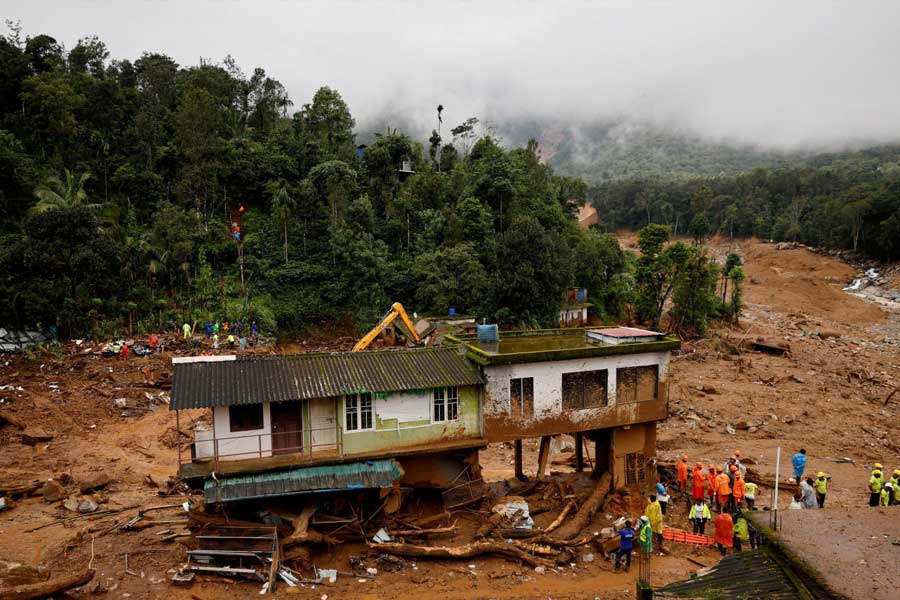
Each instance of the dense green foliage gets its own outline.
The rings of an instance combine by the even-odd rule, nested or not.
[[[572,215],[587,190],[582,181],[556,175],[539,161],[536,144],[508,150],[489,136],[476,136],[473,118],[454,129],[455,144],[432,135],[430,150],[397,130],[379,134],[363,153],[357,151],[353,116],[337,91],[324,87],[296,111],[283,86],[258,68],[246,76],[229,56],[220,64],[181,66],[163,54],[146,53],[134,61],[109,59],[105,45],[96,38],[83,39],[69,52],[46,34],[24,39],[15,31],[0,40],[0,202],[5,216],[0,227],[0,324],[24,326],[57,324],[64,335],[108,335],[126,330],[147,331],[181,320],[256,318],[263,330],[300,329],[328,321],[370,327],[394,300],[420,312],[443,312],[450,308],[507,323],[554,325],[564,288],[578,284],[588,288],[600,314],[614,316],[623,312],[630,290],[626,259],[614,238],[579,229]],[[414,173],[399,172],[406,162]]]
[[[699,177],[638,177],[604,182],[589,191],[605,228],[640,228],[650,223],[670,225],[676,234],[696,234],[695,227],[730,236],[753,236],[780,241],[796,241],[825,248],[857,250],[878,259],[893,260],[900,258],[900,147],[884,147],[846,154],[818,156],[799,166],[767,168],[735,175]]]

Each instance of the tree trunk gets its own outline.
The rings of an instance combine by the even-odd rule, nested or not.
[[[600,479],[592,493],[583,504],[572,520],[563,525],[557,532],[557,536],[561,539],[571,539],[580,533],[590,522],[595,512],[599,510],[609,491],[611,486],[611,474],[607,471]]]
[[[533,556],[513,545],[503,542],[482,541],[456,547],[433,547],[399,543],[393,543],[373,544],[372,549],[389,554],[418,558],[449,559],[464,559],[486,554],[497,554],[514,559],[520,560],[533,567],[543,566],[548,567],[554,566],[556,562]]]
[[[42,582],[24,585],[0,590],[0,600],[27,600],[50,597],[86,584],[94,578],[94,570],[84,570],[72,574]]]

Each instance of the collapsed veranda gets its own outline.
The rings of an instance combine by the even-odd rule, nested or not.
[[[522,477],[522,439],[541,437],[539,470],[546,468],[550,435],[575,435],[577,466],[580,470],[583,439],[595,442],[594,472],[611,472],[613,486],[646,489],[655,479],[652,459],[655,454],[656,423],[667,417],[669,355],[680,343],[655,332],[630,328],[505,331],[497,341],[483,342],[473,335],[447,336],[439,348],[255,357],[219,356],[175,359],[170,409],[189,412],[196,425],[190,452],[179,455],[180,477],[206,490],[206,501],[212,503],[347,490],[407,487],[463,490],[454,500],[479,497],[481,478],[477,452],[491,442],[516,442],[516,474]],[[209,411],[207,420],[196,409]]]

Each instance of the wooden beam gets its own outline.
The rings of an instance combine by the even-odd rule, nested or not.
[[[577,472],[583,471],[584,465],[584,450],[583,435],[580,431],[575,434],[575,468]]]
[[[83,570],[57,578],[41,582],[13,587],[0,590],[0,600],[27,600],[59,595],[68,590],[88,584],[94,576],[94,570]]]
[[[514,440],[515,456],[515,478],[521,481],[528,481],[528,478],[525,476],[523,468],[523,445],[521,439]]]
[[[546,470],[549,460],[551,436],[542,436],[541,438],[538,457],[537,478],[542,479]]]

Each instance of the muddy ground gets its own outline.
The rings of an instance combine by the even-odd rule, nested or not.
[[[889,469],[900,467],[899,392],[885,405],[885,399],[900,383],[900,311],[892,302],[841,291],[860,270],[839,260],[800,248],[783,248],[750,240],[736,244],[714,239],[714,252],[738,251],[745,258],[747,311],[737,326],[717,326],[705,340],[687,343],[671,364],[670,419],[659,427],[659,459],[667,461],[688,453],[691,461],[720,462],[739,448],[766,480],[774,480],[776,448],[782,447],[782,481],[786,482],[789,457],[802,446],[808,450],[810,472],[822,470],[833,476],[826,506],[864,509],[869,465],[877,461]],[[185,560],[185,548],[178,540],[166,543],[158,533],[166,529],[181,530],[180,524],[167,524],[131,533],[112,527],[129,519],[139,508],[181,502],[181,495],[159,496],[176,469],[178,441],[174,414],[167,410],[166,393],[171,380],[170,358],[195,351],[174,342],[165,354],[150,357],[102,358],[69,344],[64,355],[5,356],[0,364],[0,411],[26,426],[25,432],[8,423],[0,424],[0,487],[66,475],[72,478],[66,489],[80,499],[79,484],[103,474],[113,482],[91,496],[103,510],[128,510],[54,523],[77,514],[37,496],[20,499],[0,514],[0,559],[49,567],[55,576],[89,565],[98,571],[94,581],[71,597],[146,598],[256,597],[260,585],[207,578],[188,589],[171,587],[167,579]],[[575,555],[570,565],[540,575],[529,567],[495,557],[455,561],[419,561],[396,573],[380,572],[371,580],[339,575],[337,583],[277,592],[302,598],[385,598],[418,595],[424,598],[633,598],[635,572],[617,573],[595,551],[592,563],[582,560],[586,550]],[[681,579],[716,560],[715,552],[670,544],[668,555],[653,558],[653,585]],[[485,474],[489,479],[512,476],[512,448],[496,444],[481,454]],[[317,566],[349,571],[349,557],[367,552],[363,544],[348,544],[316,554]],[[433,543],[460,544],[483,522],[484,514],[467,510],[458,514],[460,534]],[[748,350],[741,340],[774,337],[790,346],[790,354],[778,356]],[[324,348],[349,349],[353,338],[292,343],[283,350],[292,352]],[[666,525],[686,527],[686,506],[675,504]],[[536,440],[526,442],[526,466],[533,471],[537,450]],[[178,521],[180,508],[159,511],[157,519]],[[596,530],[609,525],[604,511],[590,527]],[[763,485],[760,503],[771,504],[771,488]],[[554,519],[556,512],[537,515],[539,526]],[[865,557],[867,549],[856,544],[851,551]],[[553,472],[569,473],[568,466],[552,466]],[[125,573],[125,553],[129,556],[129,573]]]

